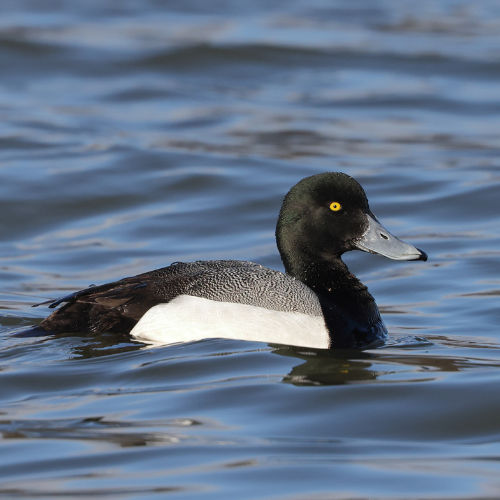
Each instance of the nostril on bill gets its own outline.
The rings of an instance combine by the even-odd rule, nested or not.
[[[387,240],[389,239],[388,236],[383,233],[380,233],[380,235],[383,239]]]

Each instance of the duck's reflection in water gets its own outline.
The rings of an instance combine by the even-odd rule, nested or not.
[[[340,385],[372,382],[385,383],[412,382],[432,380],[446,373],[456,372],[487,367],[500,367],[500,346],[487,341],[467,343],[464,347],[463,341],[441,336],[429,337],[425,339],[421,337],[409,337],[390,343],[386,347],[368,351],[346,350],[329,351],[280,346],[273,346],[273,353],[284,356],[297,358],[304,361],[294,366],[284,378],[283,382],[298,385]],[[450,347],[460,347],[460,351],[450,350]],[[463,351],[467,346],[467,352]]]

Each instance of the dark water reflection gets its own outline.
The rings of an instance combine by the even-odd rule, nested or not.
[[[5,457],[0,466],[0,494],[9,498],[100,497],[138,498],[169,495],[185,498],[498,498],[500,490],[499,305],[499,100],[500,7],[497,1],[375,1],[177,2],[37,2],[4,2],[0,24],[0,170],[0,449]],[[222,258],[249,259],[281,269],[274,241],[274,226],[282,195],[301,177],[326,170],[342,170],[358,178],[367,190],[373,211],[393,232],[423,248],[431,257],[427,263],[397,263],[358,253],[345,258],[374,294],[392,336],[386,347],[366,352],[311,352],[287,347],[214,340],[154,349],[119,336],[22,338],[11,334],[39,321],[48,311],[30,305],[84,287],[183,260]]]

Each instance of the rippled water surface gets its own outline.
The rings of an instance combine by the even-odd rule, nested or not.
[[[119,498],[300,498],[495,499],[500,497],[500,276],[500,4],[496,1],[293,0],[269,2],[203,1],[21,1],[3,2],[0,20],[0,337],[0,495],[12,498],[94,497]],[[30,305],[64,293],[183,260],[222,258],[249,259],[282,270],[274,239],[274,226],[283,194],[301,177],[328,170],[343,170],[365,186],[374,212],[393,232],[426,250],[430,261],[401,263],[358,252],[346,259],[375,296],[392,337],[387,347],[365,352],[313,352],[281,346],[220,340],[153,348],[109,335],[18,338],[11,333],[41,320],[49,310]]]

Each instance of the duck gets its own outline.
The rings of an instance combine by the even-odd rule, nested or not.
[[[37,326],[48,334],[73,333],[92,334],[110,332],[128,334],[132,339],[146,343],[164,345],[197,341],[210,338],[236,339],[316,349],[366,349],[384,345],[388,334],[375,300],[359,279],[350,272],[342,257],[345,252],[359,250],[401,261],[428,260],[425,252],[391,234],[378,220],[370,209],[365,191],[355,179],[342,172],[327,172],[306,177],[293,186],[283,199],[276,226],[276,242],[285,272],[278,271],[253,262],[234,260],[215,260],[173,263],[169,266],[104,284],[91,286],[58,299],[42,302],[55,310]]]

